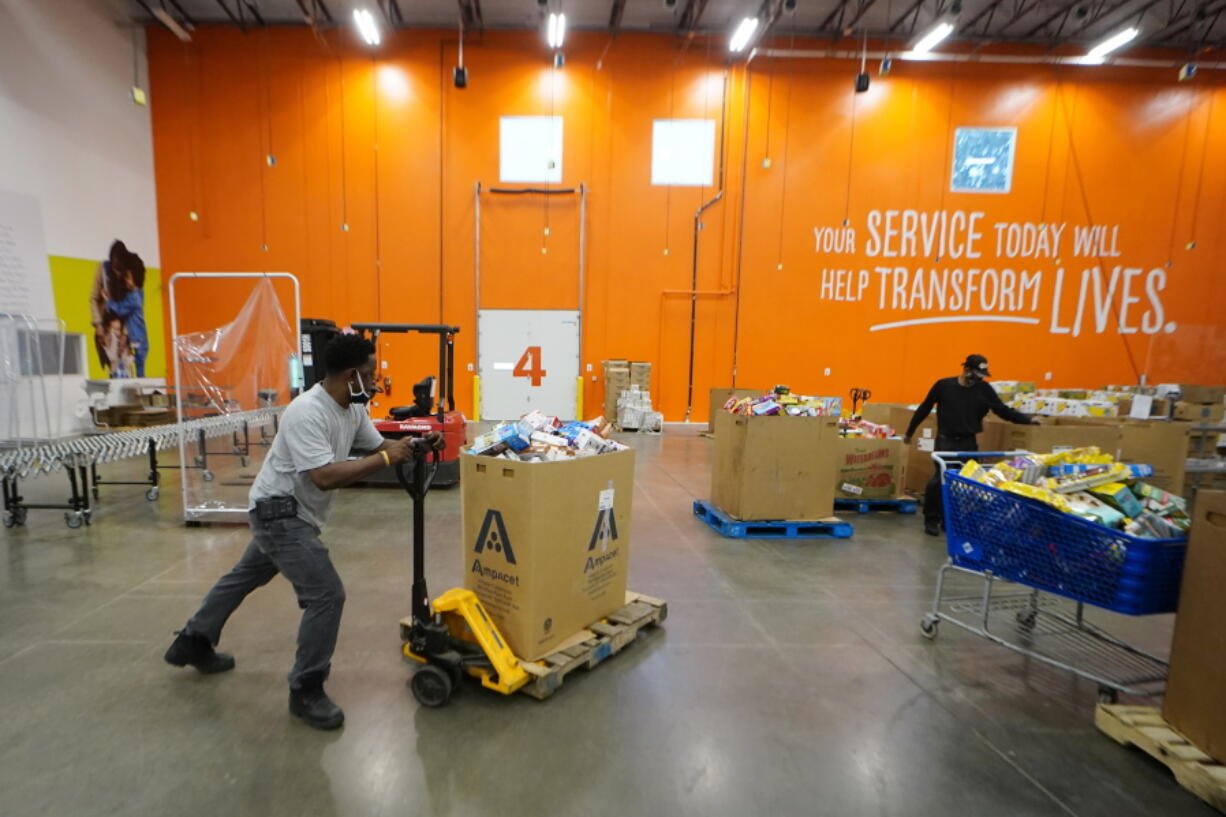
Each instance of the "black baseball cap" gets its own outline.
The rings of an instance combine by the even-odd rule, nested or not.
[[[970,354],[963,363],[964,367],[972,370],[982,377],[991,377],[988,367],[988,361],[986,357],[978,354]]]

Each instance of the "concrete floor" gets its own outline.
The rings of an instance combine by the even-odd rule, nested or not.
[[[929,602],[944,543],[921,535],[917,517],[852,514],[856,536],[846,541],[758,542],[721,539],[691,516],[691,501],[706,496],[710,441],[680,430],[661,437],[631,437],[639,452],[633,528],[632,589],[668,599],[671,615],[663,627],[593,672],[576,675],[547,703],[467,688],[446,709],[421,710],[406,689],[396,622],[407,612],[409,579],[408,500],[395,489],[352,489],[342,492],[326,539],[349,593],[329,691],[348,713],[343,731],[316,733],[286,713],[286,683],[298,613],[289,585],[279,579],[253,595],[233,618],[222,641],[239,662],[236,671],[212,678],[164,666],[160,654],[209,586],[238,557],[248,538],[241,527],[183,528],[173,482],[158,503],[146,503],[139,488],[106,487],[92,528],[69,532],[55,512],[32,512],[27,529],[0,533],[0,808],[4,815],[591,815],[1049,815],[1209,815],[1215,812],[1178,786],[1163,766],[1098,734],[1092,724],[1096,687],[946,626],[934,643],[921,638],[916,624]],[[430,578],[435,591],[459,583],[459,492],[435,491],[429,499]],[[1169,643],[1171,617],[1137,620],[1110,617],[1121,634],[1160,651]],[[62,498],[62,476],[27,483],[27,497]],[[140,475],[135,461],[107,475]]]

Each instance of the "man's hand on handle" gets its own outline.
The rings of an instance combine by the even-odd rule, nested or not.
[[[423,454],[429,453],[431,451],[442,451],[445,446],[445,441],[440,431],[431,431],[421,437],[411,439],[411,443],[414,450]]]
[[[400,439],[388,440],[382,450],[386,452],[391,465],[395,465],[410,460],[412,456],[412,438],[402,438]]]

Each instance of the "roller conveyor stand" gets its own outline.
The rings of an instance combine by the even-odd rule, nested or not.
[[[147,485],[146,498],[152,501],[158,498],[160,477],[157,471],[169,469],[200,468],[206,482],[213,478],[207,467],[207,456],[240,456],[245,464],[252,445],[266,446],[271,444],[264,427],[271,422],[275,432],[281,407],[267,407],[252,411],[211,417],[149,428],[97,434],[0,451],[0,481],[3,487],[4,527],[24,526],[29,510],[61,509],[66,511],[65,520],[70,529],[89,525],[92,513],[90,494],[98,498],[98,485]],[[19,481],[62,470],[68,473],[71,496],[65,504],[26,503],[20,492]],[[146,481],[103,480],[98,478],[98,465],[115,462],[141,455],[149,456],[149,473]],[[181,436],[195,435],[199,453],[195,465],[158,465],[157,451],[179,445]],[[235,446],[231,452],[207,452],[206,440],[228,435],[232,437]],[[252,443],[249,437],[252,424],[260,428],[260,442]]]

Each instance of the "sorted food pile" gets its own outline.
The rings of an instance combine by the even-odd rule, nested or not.
[[[887,424],[872,423],[859,417],[841,417],[839,423],[840,435],[844,437],[857,438],[888,439],[897,437],[898,435],[893,427]]]
[[[740,398],[730,397],[724,405],[725,411],[740,415],[769,416],[783,415],[794,416],[840,416],[842,409],[842,397],[824,397],[792,394],[787,386],[777,386],[774,391],[758,397]]]
[[[503,422],[490,431],[476,438],[467,453],[527,462],[551,462],[576,457],[584,457],[627,450],[628,446],[608,438],[614,428],[602,416],[592,420],[564,422],[555,417],[547,416],[538,410],[528,413],[515,422]]]
[[[1184,498],[1167,492],[1140,480],[1154,475],[1152,466],[1116,462],[1110,454],[1102,453],[1096,446],[1046,454],[1028,454],[998,463],[989,469],[974,460],[968,460],[959,472],[960,476],[1015,494],[1040,501],[1063,512],[1136,536],[1161,539],[1186,537],[1190,522]]]

